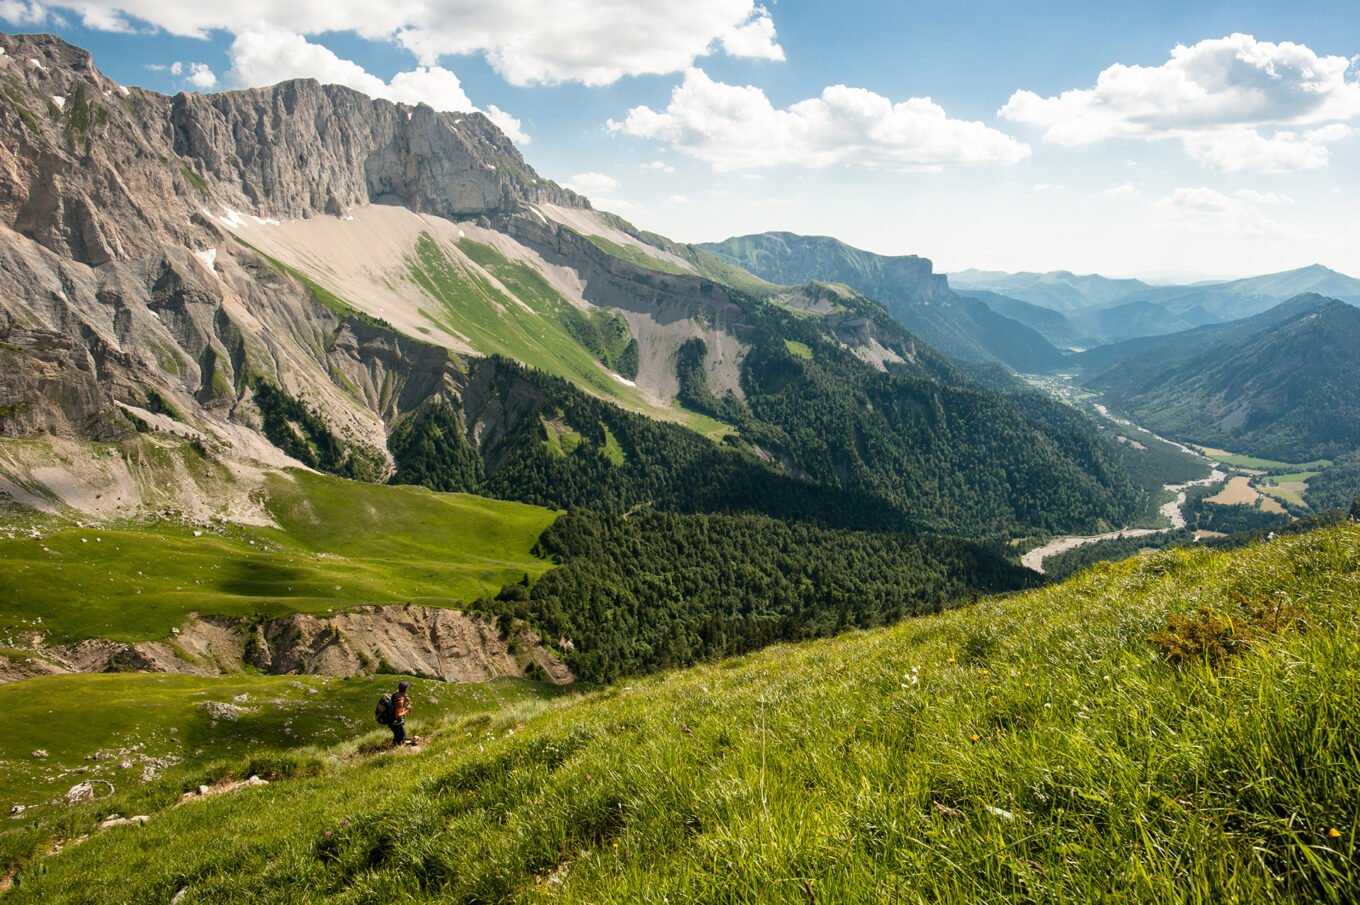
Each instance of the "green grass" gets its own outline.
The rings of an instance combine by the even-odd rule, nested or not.
[[[631,245],[623,245],[599,235],[592,234],[584,236],[588,241],[602,251],[612,256],[642,268],[665,274],[695,276],[694,272],[676,264],[651,255],[641,249]]]
[[[226,527],[203,531],[169,521],[93,528],[58,522],[44,525],[41,540],[22,534],[0,541],[0,644],[21,632],[44,631],[51,643],[97,637],[134,641],[163,638],[190,614],[275,617],[295,612],[324,612],[356,604],[408,602],[436,606],[457,606],[528,575],[535,577],[552,566],[530,553],[539,536],[558,514],[543,508],[404,486],[370,485],[292,471],[266,481],[267,507],[279,528]]]
[[[491,247],[463,238],[458,248],[515,295],[512,299],[479,274],[452,262],[431,236],[423,233],[407,263],[410,277],[440,308],[426,313],[437,325],[464,337],[481,353],[501,355],[566,379],[594,394],[609,399],[635,411],[654,412],[637,392],[612,378],[564,327],[558,313],[569,304],[537,272],[522,262],[511,262]]]
[[[807,344],[793,340],[786,339],[785,344],[789,353],[795,357],[805,360],[811,360],[813,356],[812,350]]]
[[[1292,470],[1296,472],[1317,471],[1330,467],[1332,463],[1330,460],[1319,460],[1303,463],[1290,463],[1231,453],[1227,451],[1210,447],[1197,446],[1205,454],[1224,464],[1243,468],[1260,469],[1270,471],[1288,471]]]
[[[632,682],[572,701],[522,704],[492,716],[450,723],[424,751],[329,764],[324,773],[159,811],[147,826],[106,831],[19,871],[13,902],[166,901],[184,889],[184,902],[547,901],[586,902],[1160,902],[1355,901],[1360,892],[1360,750],[1360,629],[1357,608],[1360,527],[1345,525],[1232,552],[1176,551],[1090,570],[1068,583],[900,624]],[[1225,661],[1168,662],[1168,648],[1148,639],[1168,628],[1168,614],[1190,614],[1177,631],[1209,627],[1238,653]],[[23,829],[30,851],[52,835],[84,833],[98,813]]]
[[[50,812],[72,785],[84,780],[104,780],[127,792],[161,776],[188,777],[214,763],[304,748],[326,748],[383,731],[373,720],[376,697],[395,686],[398,677],[386,675],[342,679],[312,676],[236,676],[216,678],[155,674],[55,675],[0,686],[0,803],[6,812],[15,804],[26,805],[32,818]],[[415,709],[407,731],[416,733],[449,717],[496,710],[515,703],[558,694],[553,687],[519,680],[462,685],[413,679]],[[203,706],[207,701],[240,708],[236,719],[217,719]]]
[[[409,276],[440,308],[421,312],[434,323],[464,337],[483,354],[498,354],[568,380],[593,395],[609,400],[631,411],[681,424],[703,435],[718,438],[733,430],[728,425],[682,408],[660,408],[648,401],[639,391],[620,382],[604,370],[588,350],[569,332],[562,319],[570,305],[536,270],[522,262],[512,262],[491,247],[468,239],[459,240],[459,249],[514,294],[514,299],[503,294],[486,278],[450,260],[431,236],[423,234],[407,263]]]

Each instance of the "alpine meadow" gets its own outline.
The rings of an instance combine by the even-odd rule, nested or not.
[[[12,0],[0,10],[0,903],[123,903],[1347,903],[1360,900],[1360,285],[1353,198],[1360,192],[1360,16],[1338,4],[952,4],[759,5],[753,0],[374,3],[186,7],[157,0]]]

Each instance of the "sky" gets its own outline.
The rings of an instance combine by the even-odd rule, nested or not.
[[[1360,5],[1353,0],[1098,3],[959,0],[951,3],[712,0],[243,0],[189,5],[180,0],[0,0],[0,27],[12,32],[48,31],[93,51],[97,67],[120,82],[164,92],[230,90],[308,76],[406,103],[484,112],[514,139],[532,167],[642,227],[689,243],[770,230],[832,236],[877,253],[929,256],[939,270],[1067,270],[1168,280],[1268,273],[1318,263],[1360,277]]]

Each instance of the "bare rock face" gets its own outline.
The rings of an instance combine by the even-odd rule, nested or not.
[[[180,94],[170,102],[175,154],[191,162],[205,180],[214,180],[213,195],[225,203],[277,218],[307,217],[315,213],[338,215],[355,206],[372,202],[396,204],[454,219],[512,212],[523,202],[587,206],[583,198],[535,175],[511,143],[483,114],[439,113],[424,104],[414,108],[368,97],[344,87],[298,79],[267,88],[207,95]]]
[[[270,674],[365,675],[381,669],[457,682],[482,682],[497,678],[533,676],[564,685],[575,679],[568,667],[546,650],[538,636],[525,624],[517,621],[503,627],[488,617],[453,610],[409,605],[362,607],[327,616],[297,614],[254,626],[241,619],[221,617],[192,618],[179,628],[174,644],[161,641],[130,643],[93,638],[68,645],[34,645],[39,656],[0,671],[0,684],[33,676],[69,672],[91,673],[131,671],[215,675],[239,671],[248,664]],[[234,711],[218,713],[218,718],[232,718]]]

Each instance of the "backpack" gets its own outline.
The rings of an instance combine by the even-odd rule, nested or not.
[[[383,693],[379,699],[375,711],[375,717],[378,723],[384,725],[389,725],[393,722],[395,710],[394,696],[390,693]]]

